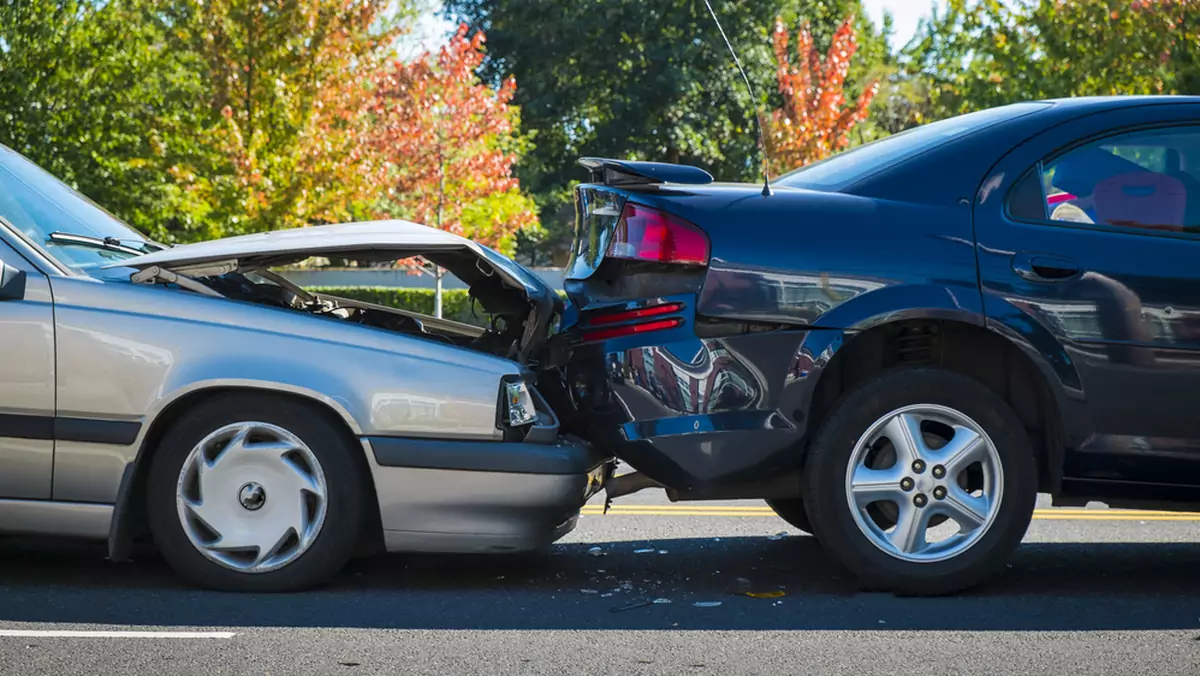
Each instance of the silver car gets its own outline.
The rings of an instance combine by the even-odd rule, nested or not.
[[[0,532],[48,534],[107,540],[111,559],[123,559],[135,539],[148,534],[181,577],[201,586],[231,590],[288,591],[318,584],[336,573],[356,550],[375,545],[391,551],[512,552],[545,546],[574,528],[582,504],[600,488],[611,466],[586,444],[561,438],[556,417],[532,385],[528,365],[549,338],[563,306],[557,295],[532,274],[492,250],[451,234],[398,220],[322,227],[252,235],[170,248],[156,245],[8,148],[0,150]],[[318,255],[365,261],[393,260],[420,255],[468,283],[472,297],[493,320],[487,329],[308,292],[271,271]]]

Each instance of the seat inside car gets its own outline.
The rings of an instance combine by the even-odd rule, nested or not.
[[[1182,180],[1165,174],[1147,171],[1121,173],[1098,182],[1094,192],[1095,216],[1100,223],[1146,227],[1158,227],[1169,230],[1182,230],[1188,201],[1187,190]]]

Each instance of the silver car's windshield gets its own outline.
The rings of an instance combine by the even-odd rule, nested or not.
[[[157,248],[142,235],[103,209],[14,151],[0,145],[0,218],[66,265],[80,272],[96,273],[102,265],[127,259],[132,255],[126,249],[150,251]],[[88,240],[118,242],[123,246],[98,246]],[[57,233],[75,235],[75,238],[52,236]]]

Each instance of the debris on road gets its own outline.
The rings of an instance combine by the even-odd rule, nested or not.
[[[645,607],[651,603],[646,600],[639,600],[628,605],[620,605],[607,612],[623,612],[627,610],[633,610],[637,608],[647,608]]]
[[[752,589],[752,584],[749,579],[742,577],[735,577],[730,589],[731,593],[736,595],[749,593]]]
[[[702,608],[707,608],[718,607],[722,605],[722,601],[701,601],[691,604],[695,607]]]
[[[772,591],[762,592],[746,592],[745,595],[754,598],[760,598],[764,599],[779,598],[786,595],[785,591],[777,590]]]
[[[652,553],[656,550],[652,548],[646,548],[642,549],[633,550],[635,554],[641,554]]]
[[[662,598],[657,598],[653,600],[653,604],[670,604],[671,600],[670,599]]]
[[[593,546],[587,550],[588,555],[595,557],[606,556],[606,552],[602,548],[598,546]]]
[[[657,554],[658,553],[660,555],[664,555],[668,553],[668,550],[658,550]]]
[[[789,535],[785,532],[778,532],[778,533],[768,536],[767,539],[773,541],[778,541],[784,539]]]
[[[598,594],[599,592],[598,590],[592,589],[581,589],[580,592],[584,594]]]

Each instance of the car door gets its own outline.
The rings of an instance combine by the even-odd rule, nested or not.
[[[1200,104],[1142,105],[1081,117],[1026,141],[1001,160],[984,183],[974,210],[981,283],[989,320],[1006,322],[1015,334],[1035,335],[1045,329],[1064,350],[1057,358],[1059,368],[1078,374],[1078,388],[1070,405],[1082,412],[1068,427],[1064,472],[1066,479],[1200,485],[1200,416],[1195,415],[1200,401]]]
[[[17,271],[24,274],[24,288],[21,292],[18,284],[5,285],[0,296],[0,499],[12,498],[47,499],[51,497],[54,445],[55,383],[54,321],[50,288],[47,277],[0,237],[0,260],[10,281]]]

